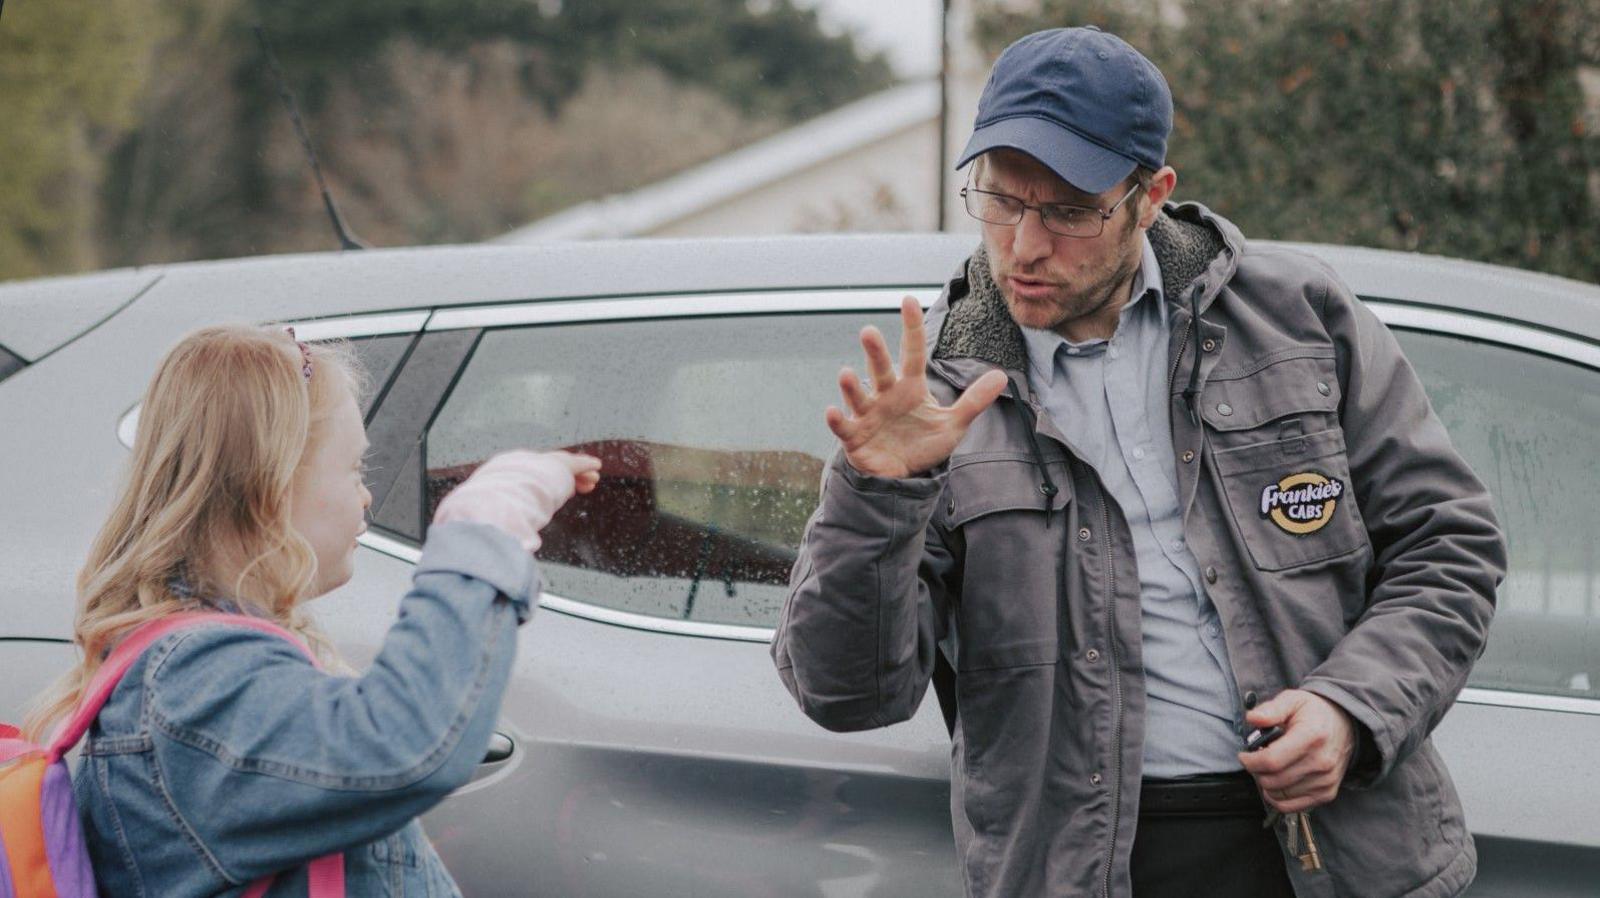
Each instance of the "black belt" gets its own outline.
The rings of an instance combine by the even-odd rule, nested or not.
[[[1265,808],[1253,777],[1243,771],[1225,774],[1210,774],[1171,780],[1144,779],[1141,784],[1139,812],[1141,817],[1228,816],[1264,815]]]

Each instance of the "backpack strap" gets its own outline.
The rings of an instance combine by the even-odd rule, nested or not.
[[[257,630],[279,636],[297,647],[320,669],[316,657],[301,640],[289,631],[270,621],[245,615],[219,612],[184,612],[167,616],[142,625],[123,638],[96,672],[73,714],[60,725],[49,741],[48,756],[51,763],[62,757],[79,742],[124,675],[145,650],[165,636],[180,630],[211,623]],[[311,860],[308,871],[309,898],[345,898],[344,856],[341,852]],[[267,876],[253,882],[244,894],[244,898],[260,898],[277,877]],[[7,733],[0,732],[0,740],[6,740]]]
[[[344,857],[343,853],[336,853],[312,860],[308,866],[308,898],[345,898]],[[269,876],[256,880],[242,894],[241,898],[262,898],[276,877]]]
[[[184,612],[167,616],[142,625],[123,638],[96,672],[73,714],[59,726],[48,742],[48,758],[52,763],[66,754],[79,742],[125,673],[146,649],[163,637],[179,630],[210,623],[249,628],[274,634],[294,644],[316,664],[316,660],[308,648],[299,638],[275,623],[246,615],[217,612]]]

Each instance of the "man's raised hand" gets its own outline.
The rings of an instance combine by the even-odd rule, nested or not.
[[[978,414],[987,409],[1006,388],[1007,376],[999,370],[990,371],[971,384],[952,406],[940,406],[928,389],[923,315],[916,299],[906,296],[901,307],[903,330],[898,373],[882,334],[873,326],[864,327],[860,337],[873,387],[869,390],[848,366],[840,371],[839,386],[849,414],[832,405],[825,411],[825,422],[842,443],[848,462],[859,471],[871,475],[901,478],[923,473],[946,460]]]

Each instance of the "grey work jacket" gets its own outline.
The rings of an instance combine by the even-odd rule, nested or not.
[[[1248,245],[1233,225],[1198,204],[1169,205],[1149,232],[1172,309],[1170,415],[1185,533],[1220,616],[1237,689],[1247,707],[1296,686],[1338,703],[1360,724],[1367,750],[1334,801],[1312,815],[1325,869],[1307,873],[1285,856],[1299,898],[1438,898],[1460,894],[1475,874],[1476,856],[1451,779],[1427,737],[1459,693],[1484,644],[1506,555],[1487,492],[1457,454],[1391,334],[1324,264],[1286,249]],[[1130,896],[1129,860],[1137,819],[1145,700],[1137,571],[1129,528],[1090,467],[1070,454],[1062,431],[1029,393],[1023,337],[991,284],[968,283],[969,261],[930,312],[930,386],[945,404],[988,369],[1008,373],[1012,391],[978,417],[949,460],[929,475],[893,480],[864,475],[836,456],[824,478],[821,503],[807,527],[772,650],[780,676],[808,717],[844,732],[891,725],[915,714],[941,652],[955,670],[952,821],[968,896]],[[1196,351],[1201,356],[1194,418],[1183,396]]]

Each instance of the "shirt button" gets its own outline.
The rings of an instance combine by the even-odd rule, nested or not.
[[[1218,574],[1216,570],[1213,566],[1206,566],[1204,573],[1205,578],[1208,583],[1215,584],[1218,579]]]
[[[1217,624],[1213,623],[1207,625],[1206,632],[1213,637],[1220,635],[1220,628]]]
[[[1092,663],[1098,662],[1100,655],[1099,650],[1091,648],[1086,651],[1085,656],[1088,661]]]
[[[1225,403],[1221,403],[1215,407],[1218,413],[1224,416],[1230,416],[1233,412],[1231,405]]]
[[[1191,450],[1185,450],[1182,454],[1181,458],[1184,463],[1191,463],[1195,457],[1195,453]]]
[[[947,514],[954,515],[956,510],[956,506],[955,502],[952,498],[947,504]]]
[[[1083,526],[1078,532],[1078,538],[1082,541],[1086,541],[1090,539],[1092,534],[1089,528]]]
[[[1102,776],[1098,773],[1095,773],[1090,776],[1090,783],[1097,786],[1101,784],[1102,780]]]
[[[1172,542],[1172,548],[1175,550],[1181,550],[1184,546],[1184,539],[1177,539]]]
[[[1217,347],[1216,341],[1213,339],[1205,339],[1202,344],[1202,349],[1206,352],[1214,352]]]
[[[1132,453],[1135,459],[1143,459],[1145,456],[1145,450],[1141,447],[1139,448],[1135,448]]]

